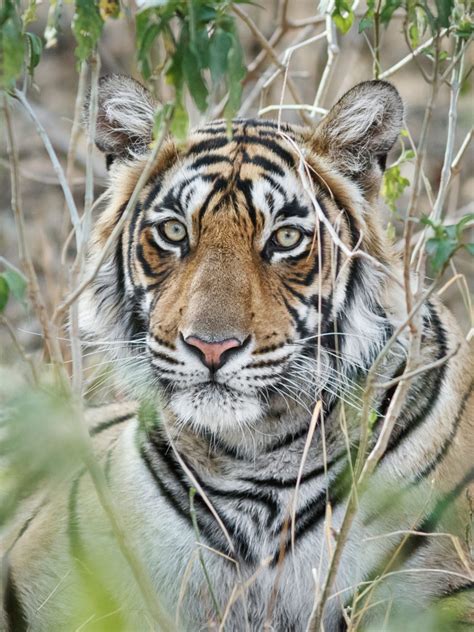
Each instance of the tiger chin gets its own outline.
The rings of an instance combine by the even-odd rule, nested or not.
[[[90,431],[134,554],[143,568],[164,618],[157,623],[114,539],[86,471],[80,470],[51,497],[27,505],[4,560],[4,627],[9,630],[143,630],[147,629],[306,630],[331,560],[347,504],[358,443],[365,382],[373,363],[406,318],[402,265],[382,227],[378,195],[386,159],[402,128],[403,106],[395,87],[383,81],[369,81],[352,87],[313,129],[265,120],[235,119],[229,136],[226,121],[214,121],[192,131],[184,147],[167,138],[159,150],[148,181],[99,272],[80,300],[80,319],[84,337],[106,345],[130,400],[151,402],[152,416],[133,404],[118,403],[90,413]],[[473,579],[469,569],[474,441],[471,356],[456,322],[436,298],[429,298],[419,311],[422,334],[419,363],[432,368],[413,377],[382,458],[361,496],[321,619],[325,632],[353,629],[429,629],[437,614],[449,612],[452,627],[473,623]],[[106,156],[110,180],[107,206],[98,216],[89,247],[89,267],[95,266],[112,231],[121,218],[149,156],[156,103],[143,86],[125,76],[104,77],[99,84],[96,144]],[[408,339],[403,329],[378,366],[369,448],[375,445],[395,391],[394,384],[406,366]]]

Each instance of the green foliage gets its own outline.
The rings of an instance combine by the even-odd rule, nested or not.
[[[469,213],[462,218],[457,224],[447,225],[433,222],[430,218],[425,216],[421,219],[421,223],[432,228],[434,236],[428,239],[426,243],[426,249],[432,268],[435,273],[439,273],[443,271],[450,260],[457,251],[463,249],[474,256],[474,243],[466,243],[464,240],[464,232],[474,221],[474,213]]]
[[[138,13],[136,19],[137,54],[139,68],[145,80],[151,79],[162,66],[157,60],[160,38],[162,46],[169,55],[169,60],[164,62],[166,79],[174,87],[176,96],[172,131],[181,139],[187,131],[188,122],[184,101],[186,88],[201,113],[207,109],[210,93],[224,83],[228,93],[227,104],[225,113],[228,118],[234,115],[239,105],[242,87],[241,82],[245,75],[242,51],[234,20],[229,11],[231,4],[228,0],[219,0],[212,2],[201,0],[186,2],[179,0],[170,0],[166,2],[146,2],[144,10]],[[171,21],[179,23],[179,31],[175,37],[171,27]]]
[[[28,58],[27,65],[29,74],[33,75],[34,70],[39,63],[41,55],[43,48],[43,44],[41,39],[37,34],[26,32],[26,38],[28,45]]]
[[[23,25],[19,13],[19,3],[15,0],[6,0],[0,9],[0,88],[9,89],[13,87],[18,76],[22,73],[25,53],[25,43],[23,35]]]
[[[79,61],[84,61],[89,58],[96,47],[101,35],[104,21],[100,13],[98,3],[94,0],[76,0],[75,5],[75,12],[72,24],[72,28],[77,44],[76,51],[76,55]]]
[[[10,295],[13,295],[19,301],[24,302],[26,297],[27,282],[25,277],[19,272],[13,269],[8,269],[0,274],[0,313],[4,310],[8,302]]]
[[[401,175],[401,171],[400,166],[405,163],[413,159],[415,153],[411,150],[403,150],[401,155],[395,163],[386,169],[383,177],[382,188],[382,196],[392,212],[396,212],[396,203],[410,183],[408,179]]]
[[[342,34],[346,34],[350,29],[353,23],[354,19],[354,12],[352,8],[351,2],[348,0],[336,0],[332,14],[332,18],[338,29]],[[370,2],[375,0],[369,0]]]
[[[0,276],[0,312],[2,312],[5,308],[8,302],[10,290],[7,282],[1,274]]]
[[[403,9],[406,14],[406,28],[412,47],[418,46],[421,34],[429,27],[432,35],[436,35],[441,29],[449,27],[459,22],[459,17],[453,16],[455,4],[453,0],[437,0],[433,2],[413,0],[382,0],[379,4],[374,0],[368,0],[366,11],[359,24],[359,32],[362,32],[374,26],[375,18],[381,24],[387,27],[397,9]]]
[[[50,480],[60,481],[66,474],[79,466],[81,456],[80,449],[81,444],[74,423],[76,417],[71,400],[66,395],[52,388],[28,389],[23,386],[16,391],[15,387],[9,384],[10,376],[3,375],[3,386],[10,394],[6,401],[2,402],[2,411],[0,451],[2,466],[0,473],[0,492],[2,497],[0,515],[0,526],[8,518],[20,500],[40,488]]]

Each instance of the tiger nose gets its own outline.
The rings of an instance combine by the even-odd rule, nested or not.
[[[243,345],[238,339],[234,338],[211,342],[207,342],[196,336],[188,336],[182,340],[192,352],[198,355],[203,364],[212,371],[222,367],[227,360],[231,357],[232,351],[239,350]]]

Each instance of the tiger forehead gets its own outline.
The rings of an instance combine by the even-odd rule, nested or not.
[[[163,181],[159,192],[150,205],[153,212],[157,213],[165,209],[188,217],[198,211],[202,214],[208,210],[229,208],[240,213],[245,209],[251,214],[259,212],[265,216],[271,215],[275,217],[281,211],[293,208],[299,218],[307,214],[303,209],[309,207],[310,201],[302,186],[297,170],[298,158],[286,138],[276,128],[259,125],[254,126],[242,125],[234,128],[232,137],[226,136],[226,126],[216,128],[209,125],[195,131],[191,137],[186,151]]]

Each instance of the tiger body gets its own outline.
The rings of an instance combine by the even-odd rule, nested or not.
[[[386,239],[377,216],[377,194],[385,158],[401,126],[401,104],[393,88],[382,82],[367,82],[347,94],[315,131],[264,121],[235,121],[231,138],[223,121],[195,130],[184,150],[167,141],[113,252],[82,299],[82,327],[101,339],[130,341],[114,352],[131,392],[140,399],[154,393],[152,422],[133,407],[117,406],[91,425],[91,434],[134,551],[145,566],[163,606],[177,629],[198,630],[222,625],[227,630],[304,630],[309,622],[343,523],[360,432],[363,390],[370,368],[406,315],[401,266]],[[438,597],[460,595],[459,622],[472,621],[472,575],[468,566],[474,442],[471,356],[453,317],[431,296],[420,309],[421,346],[417,366],[436,366],[413,377],[384,454],[361,496],[323,614],[325,631],[345,630],[344,608],[363,629],[377,629],[401,608],[411,618]],[[108,555],[116,545],[87,473],[81,470],[52,498],[41,502],[7,554],[8,578],[5,612],[10,628],[39,630],[102,629],[93,611],[81,609],[80,591],[103,590],[111,597],[110,623],[128,630],[154,629],[132,575]],[[121,215],[145,163],[148,127],[140,120],[127,138],[134,155],[122,156],[128,108],[113,106],[119,81],[147,106],[147,94],[122,78],[103,84],[103,103],[99,103],[98,146],[114,158],[111,168],[112,199],[95,227],[91,266]],[[375,445],[404,367],[409,340],[403,329],[378,366],[369,448]],[[353,601],[373,581],[369,602]],[[315,403],[320,411],[308,440]],[[230,341],[214,362],[219,341]],[[359,248],[370,257],[348,255]]]

